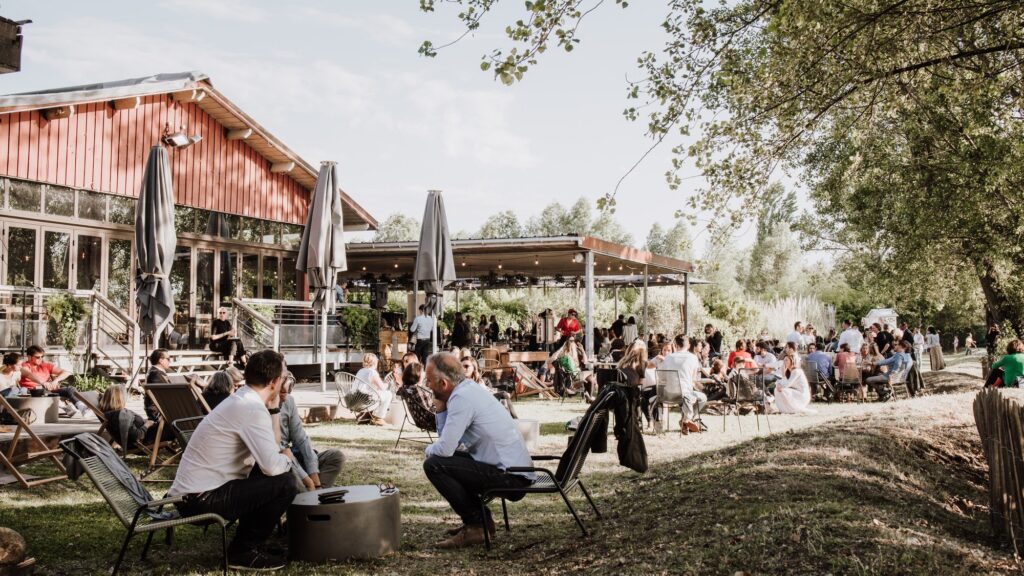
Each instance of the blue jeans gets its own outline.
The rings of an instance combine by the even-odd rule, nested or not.
[[[28,393],[26,389],[22,388],[19,386],[12,386],[14,387],[0,391],[0,396],[7,398],[17,396],[25,395]]]
[[[476,461],[469,454],[457,452],[452,457],[430,456],[424,461],[424,470],[428,478],[441,495],[445,498],[462,520],[464,525],[482,526],[484,522],[482,515],[482,501],[481,494],[484,490],[496,488],[521,488],[532,484],[531,480],[520,475],[506,472],[493,465]]]

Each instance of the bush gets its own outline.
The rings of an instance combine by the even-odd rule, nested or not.
[[[98,375],[76,374],[74,377],[74,384],[75,388],[82,392],[87,391],[95,391],[102,394],[113,382],[106,377]]]

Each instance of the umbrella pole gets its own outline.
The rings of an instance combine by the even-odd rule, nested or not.
[[[321,326],[321,339],[320,343],[321,349],[320,359],[321,377],[321,392],[326,392],[327,380],[327,332],[328,310],[333,302],[333,289],[328,296],[322,311]]]

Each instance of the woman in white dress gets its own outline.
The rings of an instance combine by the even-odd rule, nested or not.
[[[774,395],[776,408],[782,413],[791,413],[812,414],[817,412],[809,407],[811,400],[811,390],[806,376],[803,370],[795,364],[794,356],[786,354],[783,358],[783,373],[784,379],[777,380]]]
[[[929,353],[930,367],[931,371],[943,370],[945,367],[944,357],[942,351],[938,330],[930,326],[927,328],[926,345]]]
[[[361,369],[355,375],[359,383],[358,387],[379,398],[379,402],[370,413],[369,423],[380,426],[384,425],[384,420],[389,410],[393,395],[388,384],[383,381],[377,369],[378,359],[375,354],[369,353],[364,355]]]

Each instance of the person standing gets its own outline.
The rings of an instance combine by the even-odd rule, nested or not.
[[[627,322],[624,326],[622,339],[627,347],[633,343],[638,337],[638,328],[635,316],[630,316]]]
[[[887,358],[893,354],[893,347],[894,337],[891,332],[888,324],[884,324],[878,333],[875,338],[875,342],[882,356]]]
[[[952,346],[954,355],[958,353],[958,351],[960,343],[959,336],[955,334],[954,335],[952,342]]]
[[[1001,335],[1001,330],[996,323],[992,323],[986,333],[986,348],[990,359],[995,357],[998,352],[998,345]]]
[[[265,349],[251,356],[245,370],[246,384],[203,419],[195,430],[183,454],[175,478],[166,496],[182,496],[184,500],[176,505],[184,517],[214,512],[228,520],[239,520],[236,532],[227,552],[229,567],[244,570],[272,570],[284,567],[284,559],[267,551],[264,544],[297,493],[291,469],[292,460],[280,451],[280,389],[285,380],[285,364],[282,354]]]
[[[623,314],[619,314],[616,320],[612,323],[610,327],[610,331],[612,334],[612,339],[621,338],[623,334],[623,330],[625,323],[625,317]]]
[[[461,349],[469,347],[471,343],[470,328],[468,323],[464,318],[461,312],[455,312],[454,324],[452,330],[452,345]]]
[[[930,358],[930,369],[934,371],[945,369],[945,364],[940,342],[940,337],[938,331],[930,325],[927,329],[926,344]]]
[[[559,346],[564,345],[565,341],[574,337],[581,332],[582,328],[578,319],[578,315],[575,309],[570,308],[565,316],[559,320],[556,329],[560,335]]]
[[[431,339],[435,324],[433,318],[425,314],[425,306],[421,304],[418,308],[418,314],[414,319],[409,329],[410,334],[416,337],[416,342],[414,350],[421,363],[425,361],[426,357],[431,353]]]
[[[843,343],[848,345],[849,350],[854,351],[859,351],[863,342],[863,337],[860,331],[852,321],[847,319],[842,322],[843,330],[839,337],[837,348],[840,348]]]
[[[485,542],[484,529],[494,534],[494,524],[488,513],[485,517],[480,493],[489,488],[525,488],[534,482],[535,474],[507,472],[510,468],[534,466],[524,441],[508,411],[495,401],[492,394],[466,377],[459,360],[449,353],[442,352],[431,356],[427,362],[426,383],[434,395],[438,440],[426,447],[423,468],[428,479],[461,519],[463,526],[448,532],[450,537],[438,543],[437,548],[452,549],[476,545]],[[466,451],[456,451],[460,444],[468,446]]]

